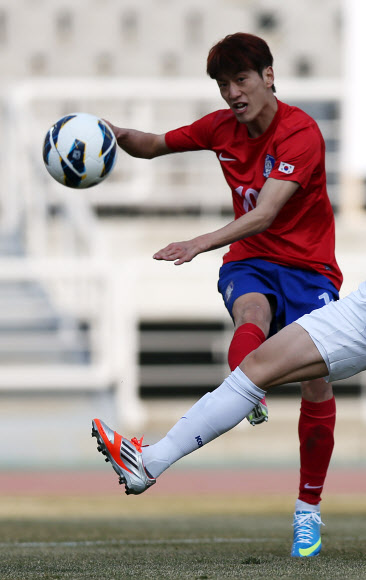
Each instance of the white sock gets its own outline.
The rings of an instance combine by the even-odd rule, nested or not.
[[[315,505],[314,504],[310,504],[301,500],[297,499],[296,502],[295,507],[295,511],[303,511],[320,512],[320,505],[319,503]]]
[[[203,396],[173,427],[164,438],[155,444],[142,449],[142,454],[144,466],[155,479],[172,464],[179,459],[204,445],[235,426],[243,420],[246,416],[265,395],[264,391],[258,387],[237,367],[216,390]]]

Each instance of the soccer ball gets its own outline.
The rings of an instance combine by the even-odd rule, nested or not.
[[[94,115],[83,113],[74,113],[61,118],[50,128],[45,137],[43,148],[43,158],[46,168],[52,177],[60,183],[71,188],[87,188],[99,184],[111,173],[117,158],[117,143],[113,132],[106,123]]]

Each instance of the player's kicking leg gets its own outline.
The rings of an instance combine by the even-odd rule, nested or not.
[[[98,451],[102,452],[120,477],[120,482],[125,484],[127,494],[139,494],[155,483],[157,478],[171,465],[184,456],[198,449],[241,422],[245,417],[264,396],[266,392],[253,384],[238,367],[220,386],[211,393],[204,395],[172,428],[161,440],[151,446],[142,446],[142,441],[134,439],[130,441],[111,429],[104,423],[98,419],[93,419],[92,430],[92,435],[98,439]]]
[[[157,480],[150,476],[144,467],[142,460],[142,440],[134,438],[130,441],[109,428],[105,423],[98,419],[94,419],[92,423],[92,436],[97,438],[98,444],[97,449],[105,456],[106,461],[110,461],[113,468],[118,475],[120,484],[125,484],[126,494],[140,494],[155,483]]]
[[[141,442],[134,439],[130,441],[112,430],[99,420],[94,419],[92,435],[98,439],[98,450],[102,452],[120,477],[120,481],[125,484],[127,493],[141,493],[154,484],[157,477],[177,460],[201,447],[232,428],[244,419],[263,398],[266,392],[259,387],[238,367],[218,388],[202,397],[172,428],[161,440],[150,446],[142,447]],[[266,386],[273,384],[282,384],[282,377],[295,378],[313,378],[318,371],[323,376],[327,372],[327,368],[317,349],[306,331],[297,325],[290,325],[276,337],[266,342],[243,361],[255,377],[259,384]],[[291,358],[279,356],[288,349]],[[299,352],[294,346],[294,342],[298,342]],[[264,358],[259,354],[264,348]],[[291,350],[295,353],[295,357],[291,356]]]

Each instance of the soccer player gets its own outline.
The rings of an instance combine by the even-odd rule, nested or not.
[[[256,350],[250,353],[222,384],[212,392],[205,395],[177,422],[164,438],[150,446],[142,446],[142,441],[135,438],[130,441],[113,431],[99,419],[94,419],[92,434],[97,437],[99,450],[105,455],[120,476],[120,482],[125,484],[126,493],[140,494],[155,483],[157,477],[173,463],[185,455],[197,449],[232,428],[244,419],[264,396],[268,388],[288,382],[311,380],[321,377],[331,380],[344,379],[366,369],[366,281],[355,291],[342,300],[334,302],[303,316],[266,341]],[[302,509],[294,518],[304,520],[303,526],[296,526],[295,538],[296,550],[292,551],[292,556],[305,557],[318,555],[321,548],[320,526],[321,522],[319,513]]]
[[[334,217],[326,188],[324,140],[315,121],[304,112],[280,101],[275,97],[273,58],[268,45],[260,37],[238,32],[225,38],[210,49],[207,62],[207,72],[217,83],[221,94],[229,108],[213,112],[187,126],[160,135],[112,126],[120,147],[131,155],[149,159],[170,153],[205,149],[214,151],[232,193],[235,219],[222,228],[185,241],[172,243],[154,254],[154,259],[172,261],[177,265],[190,261],[198,254],[231,244],[220,271],[218,287],[234,323],[234,332],[228,355],[229,368],[233,371],[246,356],[280,328],[289,324],[304,314],[338,298],[342,277],[334,255],[335,241]],[[300,477],[299,496],[296,502],[293,551],[297,551],[297,539],[300,528],[306,533],[306,522],[302,515],[304,511],[319,513],[321,495],[334,444],[335,402],[331,385],[322,379],[302,382],[302,399],[299,423],[300,455]],[[247,416],[252,425],[268,418],[264,398]]]

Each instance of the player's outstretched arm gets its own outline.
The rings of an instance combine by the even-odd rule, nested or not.
[[[201,235],[190,240],[178,242],[174,242],[163,248],[154,254],[153,258],[157,260],[174,261],[176,266],[184,263],[189,262],[196,256],[201,253],[217,249],[223,247],[241,239],[257,234],[267,229],[272,223],[281,209],[299,187],[297,183],[289,181],[284,181],[272,179],[268,179],[261,191],[256,208],[215,231]]]
[[[108,121],[106,121],[114,133],[118,144],[125,152],[134,157],[141,158],[150,159],[173,152],[166,144],[165,139],[165,134],[160,134],[148,133],[132,129],[121,128],[114,125]]]
[[[174,261],[175,265],[180,265],[184,263],[189,262],[196,256],[201,253],[213,250],[225,246],[245,237],[264,231],[271,223],[273,219],[272,215],[258,207],[252,211],[231,222],[218,230],[204,234],[190,240],[171,243],[154,254],[153,258],[157,260]]]

